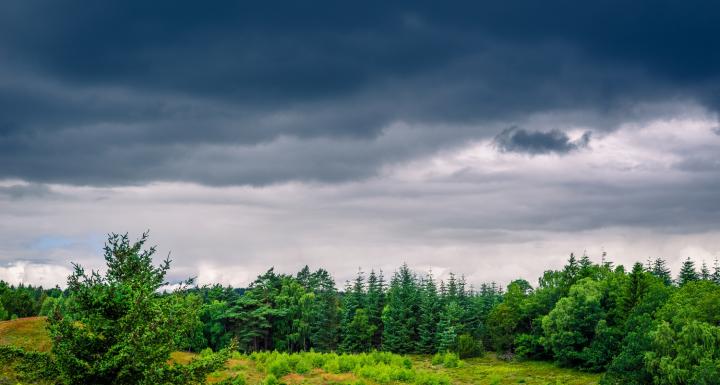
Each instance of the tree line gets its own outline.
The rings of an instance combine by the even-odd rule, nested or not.
[[[603,384],[712,384],[720,376],[720,271],[717,260],[711,270],[703,263],[699,269],[691,259],[685,260],[675,280],[662,258],[634,264],[629,271],[610,262],[593,263],[588,256],[571,256],[560,270],[546,270],[534,285],[523,279],[513,280],[504,289],[494,283],[471,287],[462,276],[451,274],[444,280],[436,280],[431,273],[418,274],[403,264],[387,280],[382,271],[360,272],[339,292],[330,273],[323,269],[312,270],[306,266],[295,274],[280,274],[271,268],[244,289],[216,285],[201,287],[188,285],[172,292],[159,292],[169,264],[153,269],[150,257],[155,249],[142,251],[146,236],[133,245],[125,236],[114,236],[106,248],[110,276],[103,278],[96,273],[86,274],[79,266],[70,278],[68,290],[0,286],[2,302],[16,294],[35,300],[23,302],[34,312],[50,316],[52,333],[56,336],[74,335],[78,324],[84,325],[106,317],[102,330],[120,327],[112,317],[126,317],[132,306],[123,301],[146,299],[151,313],[134,314],[126,327],[132,329],[146,317],[154,317],[171,329],[160,340],[169,341],[159,353],[145,352],[157,363],[172,349],[226,351],[332,351],[352,353],[379,350],[405,354],[429,354],[452,351],[470,358],[489,349],[505,359],[549,360],[566,367],[604,373]],[[54,344],[56,356],[76,357],[73,345]],[[135,342],[130,345],[134,350],[152,344]],[[117,344],[124,345],[122,332],[116,332]],[[96,347],[104,352],[107,340]]]

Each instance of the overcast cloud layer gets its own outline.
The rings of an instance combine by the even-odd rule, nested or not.
[[[152,241],[175,258],[174,279],[196,274],[200,281],[244,285],[270,265],[288,273],[301,266],[328,267],[342,282],[359,267],[391,270],[404,261],[419,270],[463,272],[472,283],[536,277],[546,268],[558,268],[570,252],[587,252],[597,260],[603,251],[620,264],[662,255],[676,266],[683,257],[709,261],[720,255],[720,42],[720,5],[713,1],[554,2],[361,2],[266,2],[261,5],[233,2],[127,1],[115,4],[25,0],[0,3],[0,280],[62,285],[71,260],[98,268],[104,233],[152,230]]]

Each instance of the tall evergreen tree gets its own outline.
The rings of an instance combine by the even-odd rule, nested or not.
[[[340,325],[339,314],[339,301],[335,283],[331,275],[325,269],[319,269],[313,273],[310,281],[314,282],[313,290],[315,295],[314,307],[312,312],[311,335],[310,337],[312,346],[316,351],[331,351],[337,348],[338,340],[338,333]]]
[[[666,285],[671,285],[672,281],[671,272],[669,268],[667,268],[666,261],[661,258],[657,258],[653,261],[651,271],[650,269],[651,274],[658,278]]]
[[[183,291],[176,291],[174,295],[160,295],[159,288],[166,284],[165,278],[170,266],[170,259],[166,260],[156,268],[151,261],[156,248],[143,249],[148,237],[146,232],[137,242],[130,242],[127,235],[110,235],[104,249],[107,269],[103,275],[97,272],[86,273],[78,264],[68,279],[68,289],[74,297],[73,318],[69,319],[56,312],[49,319],[49,331],[53,341],[52,352],[59,374],[58,382],[64,384],[143,384],[189,384],[204,381],[207,374],[221,367],[230,352],[214,357],[204,365],[175,366],[169,364],[170,354],[176,347],[177,336],[185,334],[198,318],[198,308],[185,301]]]
[[[563,270],[564,294],[567,294],[570,288],[579,278],[580,269],[580,265],[575,257],[574,253],[571,253],[566,265],[565,265]]]
[[[720,284],[720,264],[718,260],[719,259],[715,259],[714,264],[714,269],[713,273],[711,277],[711,280],[717,284]]]
[[[695,263],[689,257],[683,262],[677,281],[679,286],[683,286],[690,282],[699,280],[700,277],[695,268]]]
[[[419,295],[415,276],[408,268],[407,264],[403,264],[399,270],[393,276],[387,296],[387,305],[383,315],[384,328],[383,335],[383,349],[397,353],[415,353],[418,334]]]
[[[383,328],[382,317],[382,313],[385,306],[385,285],[382,271],[381,269],[377,275],[372,269],[368,278],[367,297],[367,311],[368,321],[374,328],[374,332],[372,338],[372,347],[376,349],[381,349]]]
[[[437,290],[432,273],[428,273],[421,283],[422,285],[420,305],[420,316],[418,330],[418,352],[426,354],[430,354],[436,352],[437,325],[439,320],[439,316],[442,308],[438,295]]]
[[[363,271],[359,269],[356,277],[353,283],[346,283],[346,288],[343,300],[342,319],[341,323],[342,339],[339,347],[341,351],[356,351],[359,345],[358,341],[364,341],[365,335],[365,331],[357,329],[357,322],[355,322],[355,315],[358,309],[366,309],[365,280]],[[365,311],[363,317],[367,319],[367,312]]]
[[[709,269],[704,260],[701,266],[700,274],[699,275],[700,279],[708,281],[711,280],[711,274]]]
[[[629,278],[627,293],[625,297],[624,310],[627,314],[638,304],[648,289],[648,284],[645,278],[645,271],[641,263],[637,262],[634,266]]]

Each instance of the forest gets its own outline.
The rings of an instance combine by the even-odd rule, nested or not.
[[[38,377],[52,378],[63,384],[155,384],[204,383],[207,374],[221,367],[234,354],[252,355],[261,360],[276,359],[278,354],[341,354],[345,357],[370,357],[380,353],[392,355],[373,359],[394,362],[393,353],[405,356],[426,355],[441,362],[466,359],[490,353],[505,361],[547,361],[557,366],[601,374],[600,384],[717,384],[720,377],[720,268],[716,260],[711,268],[687,258],[676,275],[671,273],[662,257],[625,267],[606,259],[596,264],[586,255],[570,255],[563,267],[547,271],[533,283],[518,278],[505,286],[492,282],[475,286],[468,284],[462,274],[450,274],[440,281],[429,272],[415,272],[405,263],[392,273],[358,270],[355,278],[340,289],[328,270],[305,267],[293,275],[277,272],[271,267],[246,288],[196,285],[191,279],[171,291],[167,289],[168,259],[158,266],[153,265],[154,247],[146,248],[147,234],[132,242],[127,235],[112,234],[105,245],[104,256],[108,268],[103,272],[88,272],[76,264],[66,289],[0,284],[0,319],[47,316],[52,352],[40,353],[0,345],[0,362],[13,362]],[[173,351],[200,353],[187,366],[167,362]]]

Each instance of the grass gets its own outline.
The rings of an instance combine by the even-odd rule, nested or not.
[[[230,378],[241,378],[246,385],[279,383],[290,385],[442,385],[450,384],[461,385],[503,385],[516,384],[539,385],[597,385],[600,376],[557,367],[550,363],[542,362],[507,362],[497,359],[493,354],[487,354],[483,357],[461,361],[457,367],[449,368],[440,360],[433,365],[431,356],[401,356],[384,353],[357,355],[343,355],[314,353],[286,354],[268,352],[250,355],[234,354],[223,369],[208,376],[208,383],[217,383]],[[0,345],[11,345],[38,351],[49,351],[51,344],[45,327],[46,321],[41,316],[0,322]],[[0,362],[0,383],[17,383],[15,374]],[[190,362],[196,354],[185,352],[173,352],[170,361],[184,364]]]
[[[31,317],[7,321],[0,321],[0,345],[10,345],[23,348],[27,350],[33,350],[45,352],[50,351],[51,347],[51,342],[46,329],[46,317]]]

